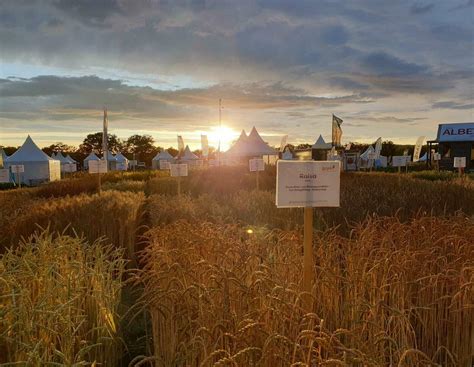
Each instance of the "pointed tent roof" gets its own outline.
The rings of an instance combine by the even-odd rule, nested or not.
[[[118,152],[115,156],[115,160],[118,162],[128,162],[129,160],[120,152]]]
[[[332,148],[332,144],[330,143],[326,143],[322,135],[320,135],[315,143],[314,145],[313,143],[312,149],[330,149]]]
[[[60,161],[62,163],[69,163],[69,160],[60,152],[58,152],[55,157],[55,159]]]
[[[282,154],[282,159],[285,160],[291,160],[293,159],[293,155],[291,151],[289,150],[291,149],[285,148],[284,152]]]
[[[180,159],[185,160],[198,160],[199,158],[199,157],[195,155],[195,154],[191,152],[189,147],[190,146],[186,145],[185,149]]]
[[[371,153],[375,153],[375,151],[374,147],[370,145],[367,149],[367,150],[363,152],[360,156],[360,158],[364,159],[368,159],[368,154]]]
[[[84,160],[84,161],[88,161],[91,160],[96,161],[100,160],[94,152],[91,152]]]
[[[18,162],[44,162],[54,160],[45,153],[37,146],[29,135],[21,147],[13,154],[4,161],[9,163]]]
[[[152,160],[154,161],[163,160],[171,160],[175,158],[168,152],[169,151],[163,150],[155,156]]]
[[[116,159],[114,155],[109,151],[107,151],[107,159],[109,162],[112,161],[116,161]]]
[[[270,147],[263,140],[259,134],[255,127],[253,127],[249,135],[247,137],[244,130],[243,130],[239,138],[233,145],[226,153],[227,155],[234,156],[251,156],[272,155],[276,155],[277,151]]]
[[[69,163],[77,163],[77,161],[75,161],[69,154],[66,156],[66,160],[67,159]]]

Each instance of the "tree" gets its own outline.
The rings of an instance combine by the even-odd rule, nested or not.
[[[93,151],[97,153],[102,154],[102,132],[98,132],[93,134],[88,134],[81,145],[80,144],[79,151],[83,154],[89,154]],[[123,149],[123,143],[116,135],[112,134],[108,134],[108,148],[110,151],[117,152]]]
[[[51,156],[53,152],[62,152],[68,154],[73,153],[77,150],[75,147],[65,144],[61,142],[57,142],[57,143],[52,144],[49,146],[42,149],[45,153]]]
[[[151,164],[151,160],[158,150],[154,145],[154,140],[152,136],[148,135],[133,135],[127,139],[125,143],[126,151],[129,155],[134,155],[136,160],[144,161]]]

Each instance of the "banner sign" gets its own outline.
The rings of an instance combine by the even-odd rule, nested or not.
[[[264,160],[259,158],[255,159],[250,159],[249,162],[249,170],[252,172],[260,171],[264,171],[265,167]]]
[[[421,136],[417,139],[416,144],[414,150],[413,158],[413,162],[418,162],[420,158],[421,151],[425,137],[423,136]]]
[[[382,139],[383,138],[379,137],[376,142],[375,147],[375,155],[376,155],[375,159],[379,159],[380,157],[381,152],[382,148]]]
[[[0,169],[0,183],[9,183],[10,181],[10,173],[9,169]]]
[[[408,163],[410,157],[408,156],[393,156],[392,159],[392,166],[395,167],[404,167],[407,165],[407,161]]]
[[[474,122],[469,122],[467,123],[441,124],[439,126],[438,131],[438,135],[437,137],[439,142],[444,142],[467,141],[474,141]]]
[[[285,207],[340,207],[340,162],[336,161],[292,161],[278,160],[277,165],[276,204],[278,208]]]
[[[159,160],[159,169],[162,170],[170,170],[170,162],[166,160]]]
[[[90,160],[88,163],[88,167],[89,173],[107,173],[107,161],[105,160]]]
[[[186,164],[170,164],[170,173],[172,177],[187,176],[188,176],[188,165]]]
[[[23,173],[24,171],[24,165],[10,165],[10,166],[12,173]]]
[[[454,157],[454,167],[457,168],[465,168],[466,166],[466,157]]]

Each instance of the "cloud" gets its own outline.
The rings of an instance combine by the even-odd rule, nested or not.
[[[425,73],[429,70],[429,67],[425,65],[421,65],[414,63],[408,62],[400,58],[383,51],[368,53],[361,61],[361,66],[368,72],[378,76],[410,76],[419,75]]]
[[[416,3],[411,6],[410,11],[413,14],[424,14],[429,12],[432,11],[435,5],[432,3],[424,4]]]
[[[451,101],[440,101],[433,104],[432,107],[438,109],[445,109],[464,110],[474,110],[474,103],[462,103]]]

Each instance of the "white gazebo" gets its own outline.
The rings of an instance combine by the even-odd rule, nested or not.
[[[237,140],[229,149],[225,154],[227,158],[242,158],[246,157],[249,158],[256,157],[271,156],[278,155],[277,151],[269,146],[261,137],[255,127],[253,127],[248,137],[243,129],[241,134]]]
[[[120,152],[119,152],[115,155],[116,165],[116,169],[120,171],[126,171],[128,168],[129,160]]]
[[[61,176],[60,166],[60,162],[50,157],[40,149],[28,134],[28,137],[20,148],[13,154],[10,157],[6,158],[4,163],[6,168],[18,165],[22,165],[25,172],[19,173],[21,182],[28,185],[35,185],[44,182],[60,180]],[[14,170],[15,181],[19,181]]]
[[[88,162],[92,160],[93,161],[98,161],[100,160],[97,155],[93,152],[92,152],[83,160],[84,169],[88,170]]]
[[[174,158],[168,151],[164,150],[163,150],[155,156],[152,160],[152,168],[155,169],[160,169],[160,161],[164,161],[173,162]]]
[[[108,171],[112,171],[117,170],[117,162],[116,158],[111,151],[107,151],[107,157]],[[105,158],[105,153],[104,156]]]

